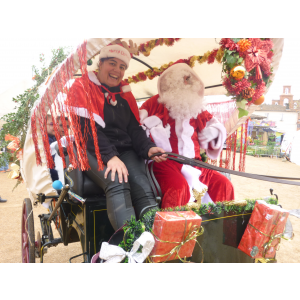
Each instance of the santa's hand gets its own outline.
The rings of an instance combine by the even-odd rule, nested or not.
[[[149,149],[148,155],[149,159],[153,154],[158,153],[166,153],[165,152],[162,148],[158,147],[153,147]],[[167,155],[165,154],[164,155],[156,156],[152,158],[151,159],[158,163],[162,162],[167,160]]]
[[[198,137],[200,146],[202,149],[208,149],[208,147],[209,143],[217,138],[218,138],[219,134],[219,130],[213,127],[207,127],[202,130],[201,133],[198,133]]]

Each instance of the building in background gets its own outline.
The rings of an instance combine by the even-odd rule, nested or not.
[[[271,121],[275,122],[276,131],[282,133],[291,132],[295,131],[300,130],[300,100],[294,100],[291,91],[291,86],[283,86],[283,94],[281,94],[279,100],[272,100],[272,105],[267,105],[265,104],[260,106],[255,112],[256,115],[266,116],[266,121]]]
[[[280,95],[280,99],[278,100],[272,100],[272,105],[284,106],[286,108],[286,112],[292,112],[297,113],[297,117],[296,128],[295,130],[300,130],[300,100],[295,100],[294,101],[293,96],[291,93],[291,86],[283,86],[283,94]],[[293,118],[294,120],[294,115]]]

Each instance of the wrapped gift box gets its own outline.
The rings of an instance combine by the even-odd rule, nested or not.
[[[202,218],[192,211],[180,211],[178,212],[157,212],[155,218],[152,231],[153,231],[155,240],[155,245],[150,255],[153,262],[165,262],[163,261],[178,259],[176,251],[173,255],[169,254],[172,249],[180,244],[184,240],[186,239],[191,231],[196,231],[200,229]],[[188,241],[180,248],[179,253],[180,258],[191,257],[196,243],[196,239]],[[151,257],[156,255],[163,255],[160,257]]]
[[[280,242],[280,235],[283,234],[289,213],[289,212],[276,205],[268,204],[262,200],[258,200],[256,203],[252,214],[244,234],[238,247],[242,251],[248,255],[253,258],[262,258],[271,259],[275,257],[277,247]],[[264,247],[271,241],[268,247],[264,254]],[[274,239],[271,237],[279,236],[278,237]]]

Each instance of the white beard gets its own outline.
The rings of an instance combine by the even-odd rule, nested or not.
[[[195,118],[202,112],[205,106],[205,102],[203,98],[199,96],[198,92],[201,88],[201,83],[195,78],[186,70],[182,70],[181,72],[173,72],[162,78],[161,83],[161,93],[158,102],[164,104],[168,110],[171,117],[176,120],[181,120]],[[190,84],[184,84],[183,77],[185,76],[191,76],[189,80]]]

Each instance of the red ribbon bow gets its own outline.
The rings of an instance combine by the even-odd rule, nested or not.
[[[115,100],[116,95],[123,93],[121,92],[114,93],[110,91],[102,85],[101,86],[109,95],[109,97],[107,97],[107,101],[110,105],[111,103],[110,104],[109,100],[112,100],[113,103],[116,102],[116,98]]]
[[[268,57],[268,54],[272,47],[272,42],[268,41],[263,41],[258,38],[254,38],[256,39],[251,39],[252,46],[246,51],[245,66],[247,71],[250,72],[255,66],[256,68],[256,79],[262,79],[262,76],[261,69],[267,73],[270,71],[270,65],[271,61]]]

